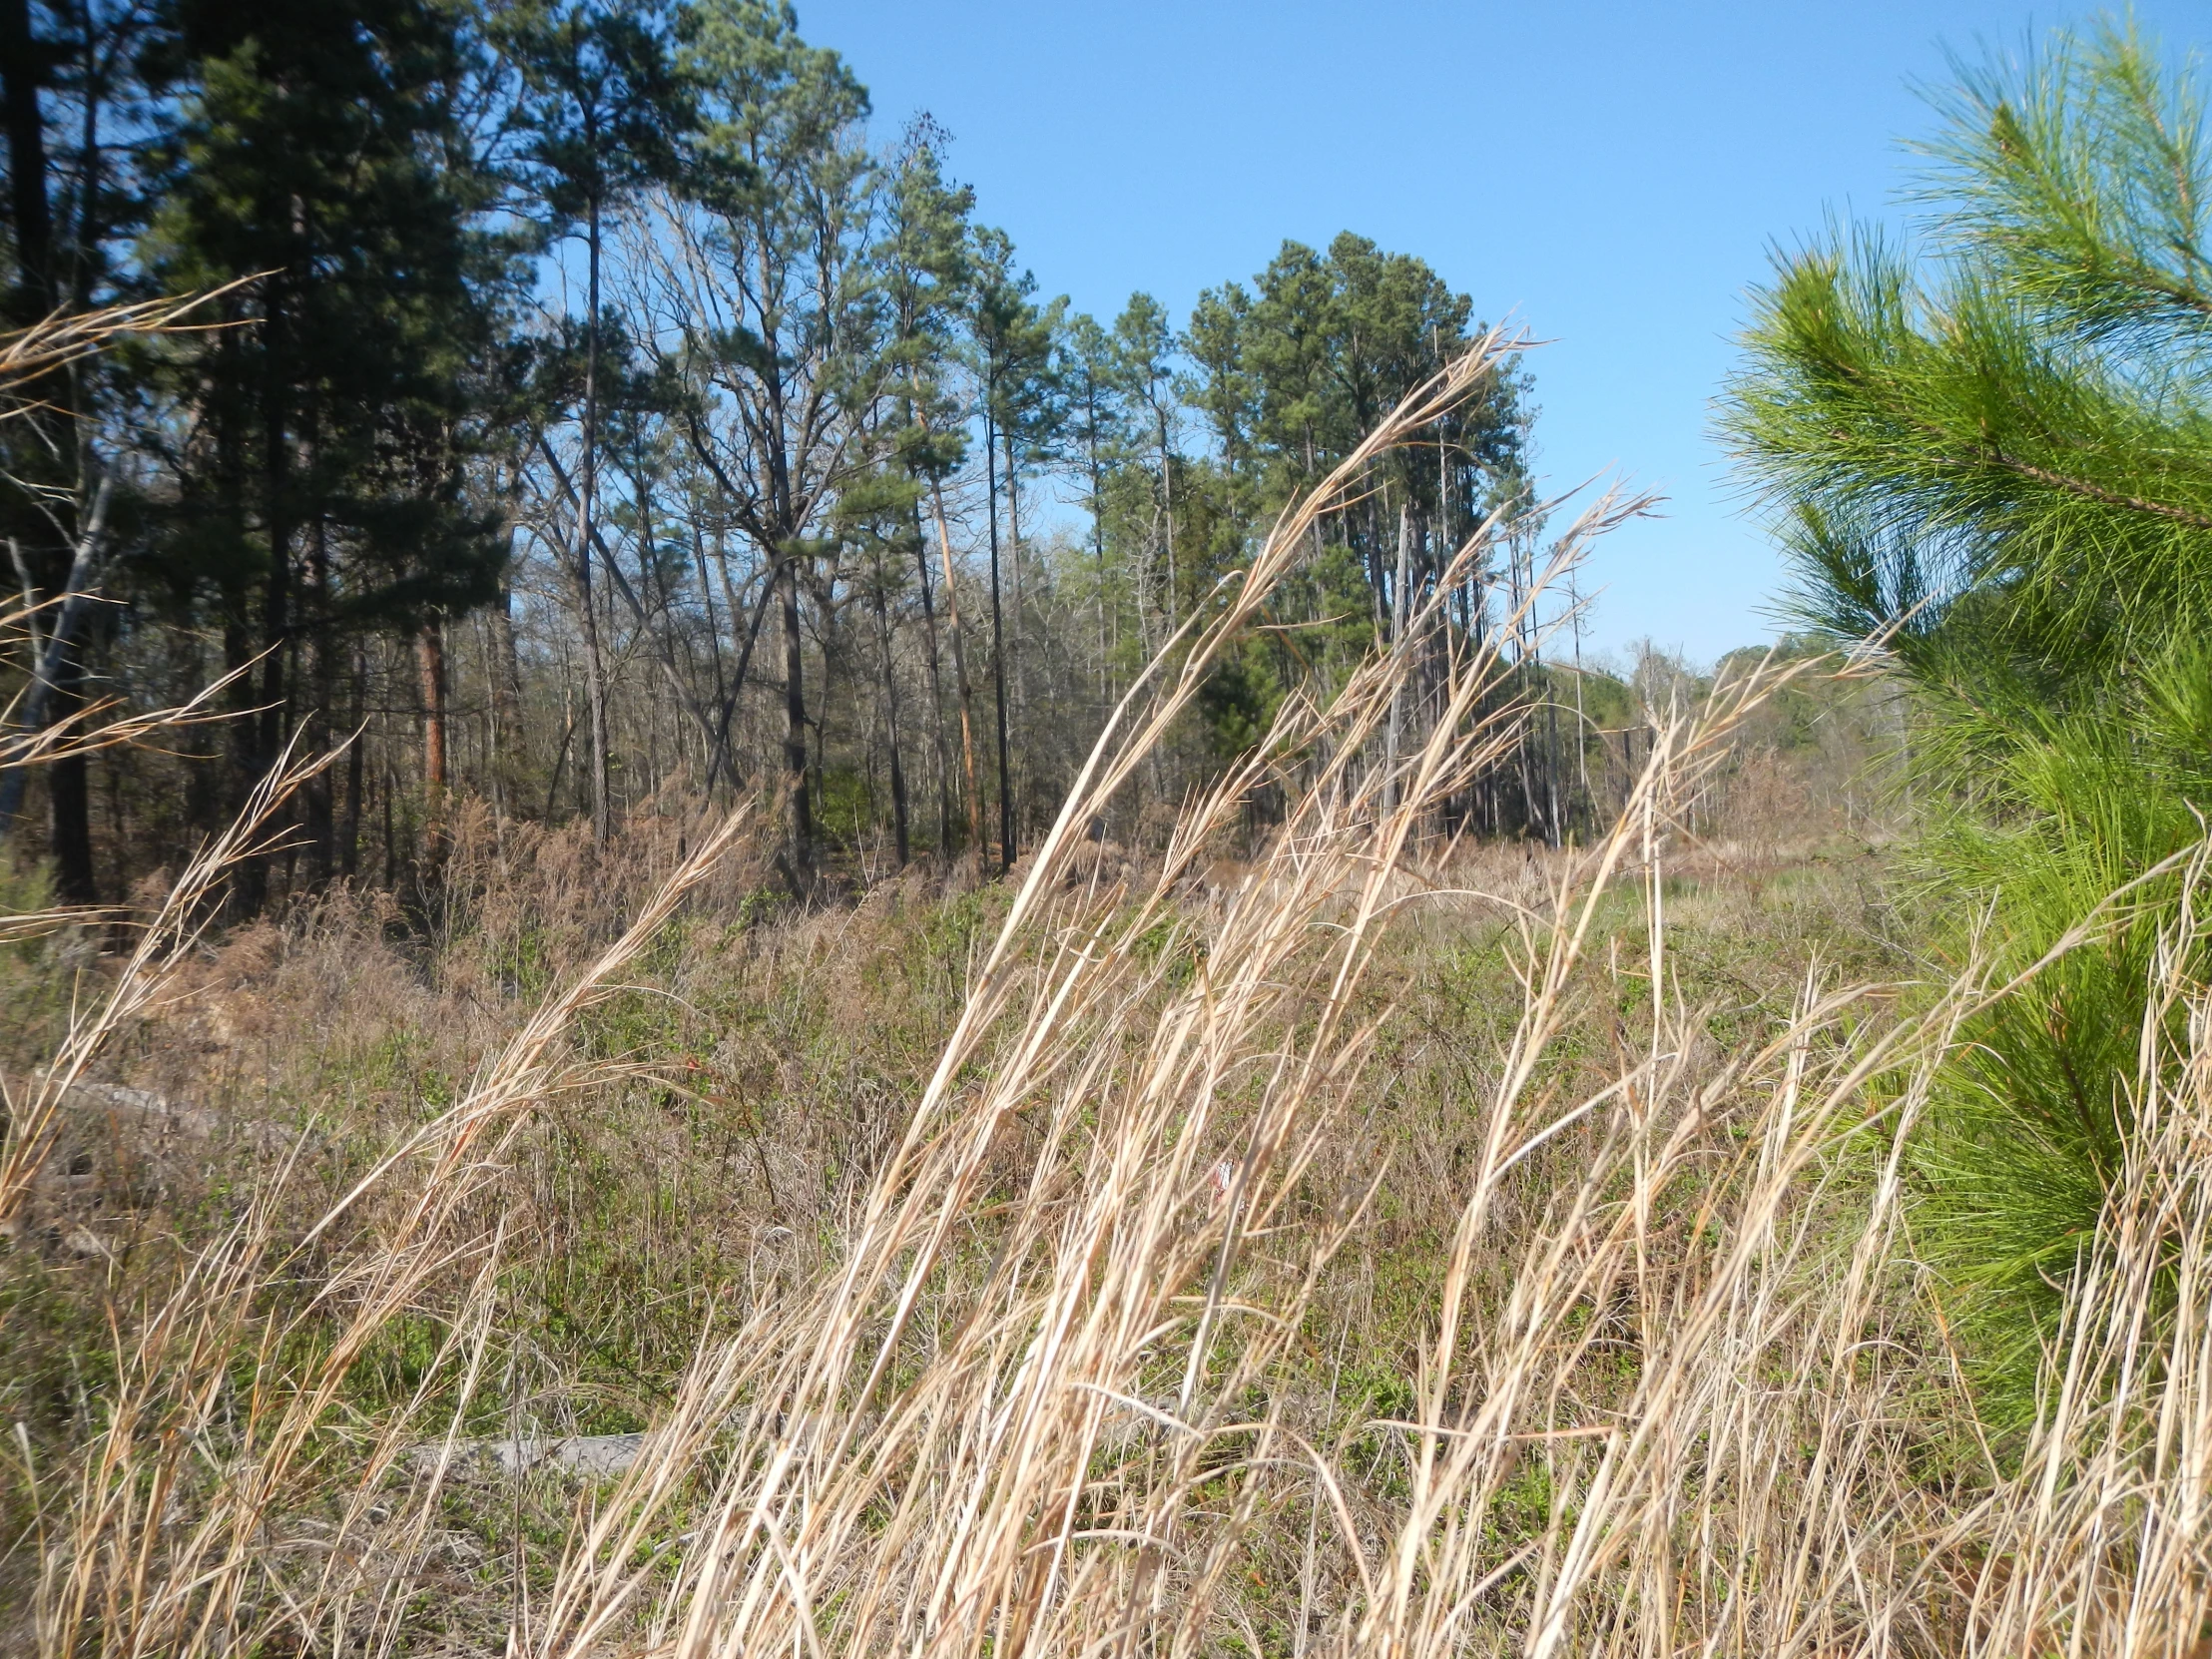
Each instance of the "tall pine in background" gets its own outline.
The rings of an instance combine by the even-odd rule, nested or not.
[[[601,297],[607,220],[647,184],[673,175],[676,155],[692,124],[690,89],[674,63],[671,19],[658,6],[588,0],[504,0],[491,14],[491,35],[519,85],[512,116],[522,138],[521,157],[547,228],[557,239],[575,231],[583,236],[585,304],[572,564],[586,668],[591,816],[594,837],[603,844],[612,831],[606,658],[593,582],[599,496],[603,353],[609,328]]]
[[[182,413],[163,454],[175,481],[155,546],[169,580],[212,595],[228,669],[262,659],[235,694],[229,802],[235,812],[308,716],[330,711],[344,635],[362,626],[419,628],[431,614],[465,610],[495,594],[500,546],[465,497],[466,368],[487,347],[486,312],[470,244],[466,180],[433,164],[458,66],[451,11],[423,0],[392,0],[350,9],[184,1],[175,12],[166,73],[181,107],[147,241],[148,274],[164,288],[207,288],[247,274],[256,279],[231,297],[213,346],[171,353],[165,374]],[[240,904],[259,908],[267,871],[257,862],[241,877]],[[314,826],[315,862],[332,862],[326,812]]]

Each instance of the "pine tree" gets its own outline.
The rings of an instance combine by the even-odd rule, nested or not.
[[[1194,306],[1183,338],[1195,372],[1188,383],[1187,396],[1208,422],[1220,456],[1232,471],[1244,471],[1253,457],[1259,398],[1259,378],[1244,361],[1252,335],[1250,294],[1241,284],[1232,282],[1202,291]]]
[[[1166,309],[1152,295],[1140,291],[1132,295],[1113,327],[1116,373],[1151,449],[1154,510],[1150,575],[1160,583],[1158,606],[1170,635],[1181,621],[1177,544],[1175,481],[1179,400],[1175,394],[1176,335]],[[1144,605],[1143,586],[1140,582],[1139,607]]]
[[[1065,389],[1068,430],[1083,481],[1085,506],[1090,520],[1094,561],[1094,608],[1097,633],[1098,702],[1101,720],[1111,706],[1112,641],[1109,625],[1105,482],[1108,467],[1119,458],[1125,426],[1110,336],[1090,314],[1078,313],[1069,318],[1058,343],[1058,380]]]
[[[1017,853],[1016,806],[1010,766],[1008,680],[1016,669],[1002,615],[998,482],[1003,472],[1007,496],[1016,605],[1016,634],[1021,621],[1018,480],[1022,448],[1049,441],[1051,350],[1056,312],[1041,310],[1030,298],[1036,286],[1032,274],[1014,271],[1012,244],[1003,232],[985,228],[974,232],[971,265],[970,322],[983,420],[993,653],[992,674],[997,717],[1001,868],[1009,867]]]
[[[966,302],[972,190],[946,183],[939,158],[947,135],[925,116],[910,126],[890,162],[882,200],[882,230],[873,258],[886,308],[883,359],[899,410],[890,442],[913,485],[912,542],[924,626],[938,781],[937,846],[947,856],[953,847],[949,799],[952,771],[942,717],[943,701],[929,539],[921,524],[923,501],[927,502],[942,579],[957,698],[964,830],[969,847],[981,846],[981,812],[974,751],[972,705],[944,496],[945,484],[965,459],[965,433],[948,383],[957,353],[955,337]]]
[[[1288,241],[1257,279],[1249,306],[1238,293],[1229,300],[1241,311],[1242,357],[1257,381],[1254,432],[1259,445],[1288,462],[1298,482],[1309,485],[1321,478],[1343,451],[1344,433],[1332,410],[1333,359],[1341,349],[1344,333],[1336,318],[1337,286],[1330,271],[1313,249]]]
[[[2203,370],[2212,292],[2203,204],[2212,173],[2197,94],[2130,31],[2108,30],[2064,37],[2017,71],[1966,74],[1928,153],[1929,252],[1924,260],[1870,229],[1849,229],[1785,259],[1761,293],[1726,425],[1746,466],[1784,519],[1807,619],[1844,641],[1876,637],[1917,694],[1916,777],[1936,807],[1926,856],[1959,897],[1958,950],[1987,913],[2000,972],[2028,965],[2110,893],[2204,832],[2191,805],[2212,790],[2212,656],[2203,645],[2212,590],[2212,389]],[[1997,1410],[2027,1411],[2041,1342],[2121,1154],[2152,953],[2179,897],[2173,882],[2137,892],[2107,931],[1974,1020],[1922,1143],[1926,1235],[1985,1362]]]
[[[50,194],[44,94],[52,74],[55,45],[34,32],[29,0],[0,0],[0,117],[7,143],[12,279],[4,302],[10,326],[24,326],[59,307],[62,291]],[[0,523],[22,563],[21,583],[32,602],[49,602],[67,587],[77,526],[74,443],[70,442],[68,377],[56,374],[36,388],[47,407],[34,409],[8,436],[5,494],[0,496]],[[91,854],[85,759],[80,756],[55,768],[52,781],[52,837],[58,888],[65,900],[82,904],[98,901]],[[27,725],[34,728],[70,716],[82,701],[83,666],[80,652],[60,627],[61,616],[51,612],[58,647],[49,653],[32,617],[34,654]],[[20,766],[0,775],[0,832],[12,828],[27,776]],[[40,673],[50,655],[55,669],[49,677]]]
[[[141,206],[126,147],[111,145],[108,128],[119,105],[133,118],[139,101],[132,66],[153,25],[137,8],[93,1],[36,15],[28,0],[0,0],[0,121],[7,163],[8,279],[0,296],[0,319],[20,327],[58,309],[82,310],[111,295],[115,246],[132,234]],[[113,474],[102,425],[118,377],[111,366],[80,360],[23,389],[36,400],[0,438],[0,531],[17,557],[14,578],[27,600],[50,607],[32,616],[31,682],[12,717],[28,729],[66,721],[83,706],[104,619],[91,594],[112,584],[116,533]],[[46,768],[57,891],[66,901],[98,902],[90,820],[89,758],[80,753]],[[0,836],[14,830],[27,781],[26,768],[0,772]],[[66,591],[76,599],[52,605]]]
[[[672,20],[657,7],[589,0],[507,0],[493,15],[493,40],[522,83],[516,112],[527,137],[524,153],[548,219],[562,233],[580,226],[586,241],[585,351],[581,395],[574,566],[586,661],[593,837],[604,844],[611,828],[605,660],[593,596],[593,555],[599,500],[603,241],[607,215],[647,183],[672,174],[679,145],[693,118],[691,90],[676,70],[671,49]]]
[[[361,625],[418,630],[432,614],[464,611],[495,594],[502,548],[466,495],[467,368],[486,351],[485,261],[469,230],[468,181],[438,161],[459,66],[452,14],[427,0],[390,0],[345,10],[185,2],[174,9],[170,74],[182,94],[145,255],[154,280],[172,288],[202,287],[263,272],[212,343],[170,357],[164,380],[194,421],[184,444],[165,453],[180,482],[158,549],[167,580],[212,588],[232,667],[262,655],[258,683],[241,686],[242,718],[234,724],[234,803],[274,765],[295,723],[328,701],[337,633]],[[244,868],[236,896],[249,910],[261,903],[267,868],[257,861]]]

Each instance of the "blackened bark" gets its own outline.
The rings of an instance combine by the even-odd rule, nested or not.
[[[51,220],[47,194],[47,164],[40,101],[39,50],[32,33],[29,0],[0,0],[0,104],[9,146],[11,220],[18,263],[31,304],[41,313],[54,307],[56,290],[53,276]]]
[[[8,147],[10,220],[22,291],[16,310],[26,322],[55,308],[61,290],[56,269],[42,110],[40,47],[33,34],[28,0],[0,0],[0,125],[4,125]],[[58,894],[66,903],[97,903],[90,821],[89,757],[79,756],[52,763],[49,769],[51,848],[55,860]],[[71,421],[75,389],[68,374],[57,374],[38,390],[47,407],[31,416],[43,429],[40,453],[68,457],[81,449]],[[58,658],[46,706],[45,725],[68,720],[83,707],[84,662],[82,641],[67,645]],[[65,523],[58,538],[42,538],[31,560],[43,600],[58,597],[71,563],[75,524]]]

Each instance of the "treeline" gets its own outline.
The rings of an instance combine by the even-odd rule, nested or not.
[[[772,792],[784,805],[784,874],[805,889],[829,861],[1016,857],[1137,672],[1206,610],[1285,505],[1346,457],[1370,425],[1482,332],[1471,303],[1421,261],[1348,234],[1206,292],[1181,324],[1144,292],[1106,321],[1047,296],[946,166],[946,135],[924,117],[884,140],[847,65],[800,36],[791,8],[754,1],[394,0],[303,7],[288,0],[0,0],[9,186],[8,300],[14,322],[162,293],[216,289],[189,328],[78,361],[37,384],[38,408],[5,426],[0,510],[20,590],[46,623],[18,720],[58,722],[99,701],[166,703],[230,672],[229,711],[181,755],[117,752],[60,764],[42,781],[58,886],[79,903],[109,897],[234,814],[289,747],[354,743],[297,801],[290,847],[241,877],[240,908],[348,875],[395,881],[430,859],[464,795],[512,816],[588,819],[597,837],[668,793]],[[1463,538],[1495,516],[1508,554],[1451,597],[1452,627],[1473,639],[1507,627],[1522,691],[1552,684],[1526,600],[1543,530],[1529,482],[1529,382],[1511,366],[1327,521],[1285,612],[1212,679],[1202,713],[1138,787],[1166,805],[1252,743],[1295,688],[1325,689],[1395,625]],[[1465,805],[1475,829],[1559,837],[1590,805],[1594,724],[1559,726],[1566,691],[1523,751]],[[0,817],[25,811],[21,781],[0,787]]]

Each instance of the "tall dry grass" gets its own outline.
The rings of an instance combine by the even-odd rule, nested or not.
[[[76,310],[58,309],[26,327],[0,332],[0,420],[20,417],[44,406],[39,394],[40,382],[73,364],[98,355],[120,339],[207,331],[231,325],[220,321],[190,320],[195,312],[271,274],[261,273],[199,292]]]
[[[314,1639],[328,1622],[341,1645],[355,1620],[384,1639],[411,1597],[410,1571],[436,1506],[437,1470],[408,1503],[391,1504],[380,1489],[417,1434],[449,1367],[461,1378],[448,1411],[448,1433],[475,1389],[501,1255],[501,1225],[480,1202],[527,1110],[564,1086],[568,1057],[560,1042],[583,1011],[605,996],[684,899],[729,850],[744,822],[738,814],[707,835],[599,957],[548,998],[454,1105],[396,1144],[300,1238],[278,1249],[267,1204],[251,1204],[219,1242],[190,1263],[132,1330],[52,1532],[42,1531],[35,1629],[40,1652],[156,1654],[248,1650],[282,1633]],[[472,1289],[413,1394],[379,1422],[347,1421],[340,1395],[356,1363],[437,1276],[463,1273]],[[372,1192],[397,1188],[400,1200],[338,1260],[317,1252],[317,1244]],[[303,1276],[313,1290],[288,1309],[271,1291]],[[287,1538],[272,1526],[280,1514],[293,1526]]]
[[[733,825],[691,852],[609,948],[571,977],[454,1102],[401,1133],[320,1221],[285,1232],[275,1185],[116,1331],[116,1376],[64,1465],[32,1469],[40,1572],[29,1642],[42,1655],[486,1650],[536,1654],[1423,1654],[2195,1653],[2204,1634],[2209,1338],[2202,1316],[2209,1039],[2180,938],[2162,966],[2169,1014],[2145,1035],[2133,1163],[2076,1279],[2040,1421],[2024,1444],[1984,1444],[1914,1251],[1902,1152],[1959,1019],[1997,987],[1973,977],[1901,995],[1810,967],[1790,1009],[1751,1039],[1724,1046],[1674,962],[1676,822],[1783,676],[1758,672],[1666,721],[1611,832],[1507,884],[1492,860],[1441,855],[1432,831],[1514,718],[1486,710],[1498,663],[1455,640],[1429,735],[1376,764],[1410,654],[1378,656],[1325,706],[1293,699],[1265,746],[1184,814],[1162,867],[1129,888],[1085,856],[1082,830],[1190,705],[1221,646],[1258,616],[1327,504],[1469,387],[1508,342],[1496,338],[1396,413],[1132,692],[983,949],[935,1067],[840,1208],[815,1211],[810,1255],[696,1325],[696,1357],[626,1469],[565,1499],[552,1571],[454,1573],[433,1561],[468,1461],[512,1424],[498,1406],[514,1216],[501,1185],[535,1113],[586,1075],[568,1036],[732,845]],[[1357,1351],[1385,1271],[1367,1244],[1402,1181],[1377,1128],[1402,1076],[1389,940],[1457,930],[1504,954],[1517,992],[1500,1045],[1447,1105],[1460,1121],[1422,1185],[1446,1193],[1409,1366]],[[1282,824],[1239,891],[1199,904],[1189,875],[1263,785],[1287,802]],[[435,1335],[399,1392],[371,1400],[354,1386],[364,1355],[408,1321]],[[474,1595],[498,1605],[496,1625],[439,1623],[425,1603]],[[1637,503],[1604,500],[1561,545],[1563,562]],[[1487,555],[1490,524],[1459,553],[1461,571]],[[2150,1319],[2171,1284],[2184,1317]]]

